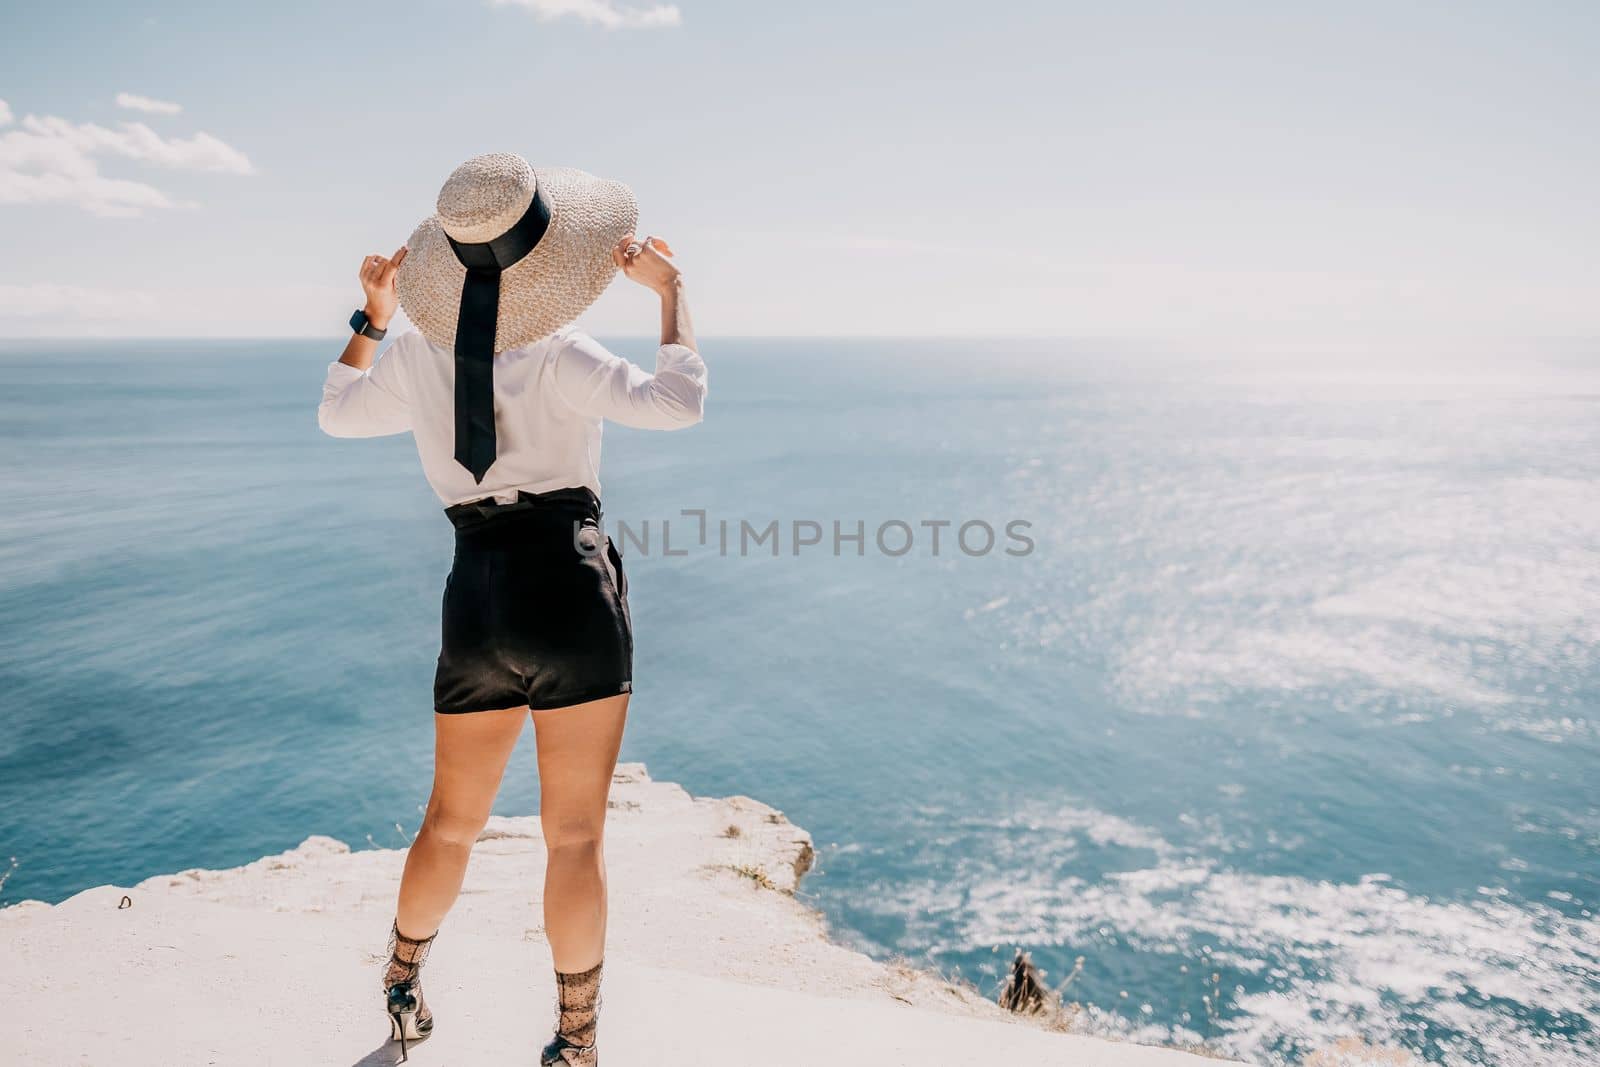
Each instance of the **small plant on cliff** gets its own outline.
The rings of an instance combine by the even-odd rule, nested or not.
[[[1042,1017],[1048,1027],[1059,1030],[1072,1030],[1082,1007],[1077,1002],[1066,1003],[1061,994],[1083,972],[1084,956],[1076,957],[1073,969],[1055,990],[1045,984],[1045,973],[1035,966],[1029,954],[1018,949],[1007,977],[1004,981],[997,999],[1000,1006],[1013,1013]]]
[[[762,888],[776,891],[777,886],[763,868],[754,864],[732,864],[729,869],[743,877],[748,878]]]
[[[1001,988],[998,999],[1000,1006],[1013,1013],[1032,1015],[1044,1014],[1054,1006],[1055,998],[1052,991],[1045,986],[1042,973],[1033,963],[1029,954],[1017,949],[1010,971]]]

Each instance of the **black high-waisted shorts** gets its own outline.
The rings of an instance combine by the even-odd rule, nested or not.
[[[600,529],[600,501],[585,487],[534,494],[522,492],[513,503],[470,502],[445,509],[456,529],[456,552],[443,597],[441,647],[434,687],[435,710],[445,714],[528,706],[535,710],[563,707],[630,691],[633,643],[621,554]]]

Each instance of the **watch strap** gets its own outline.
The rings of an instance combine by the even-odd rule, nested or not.
[[[376,340],[382,340],[386,335],[386,329],[381,329],[373,325],[363,309],[356,309],[349,323],[351,329],[358,334]]]

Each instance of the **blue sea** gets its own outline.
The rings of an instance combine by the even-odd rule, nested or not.
[[[1499,363],[1163,354],[1057,341],[724,341],[706,342],[712,385],[705,425],[673,435],[607,428],[603,471],[608,521],[651,530],[649,550],[624,542],[637,641],[636,690],[623,756],[699,794],[751,793],[815,834],[820,866],[803,887],[840,940],[967,978],[991,994],[1018,946],[1061,982],[1087,1028],[1285,1065],[1349,1037],[1447,1065],[1574,1067],[1600,1060],[1600,366],[1522,353]],[[188,867],[231,867],[327,833],[361,847],[402,845],[427,796],[431,750],[430,686],[452,531],[422,479],[409,437],[347,442],[322,437],[313,416],[333,342],[11,342],[0,348],[0,858],[17,857],[0,899],[49,899]],[[529,730],[497,810],[530,813],[537,790]],[[776,519],[778,538],[740,551],[741,522],[762,533]],[[615,341],[616,350],[649,362],[650,343]],[[1033,550],[1005,536],[1019,520]]]

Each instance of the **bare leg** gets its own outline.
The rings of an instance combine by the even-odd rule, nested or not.
[[[396,925],[405,936],[421,939],[433,935],[459,895],[473,845],[489,817],[505,768],[523,727],[528,709],[518,708],[457,714],[435,714],[436,744],[434,784],[422,826],[407,854],[396,911]]]
[[[544,897],[545,928],[557,972],[586,972],[601,962],[604,952],[607,910],[603,837],[608,795],[624,729],[629,698],[626,694],[565,708],[532,713],[537,740],[540,787],[540,817],[548,853]]]

